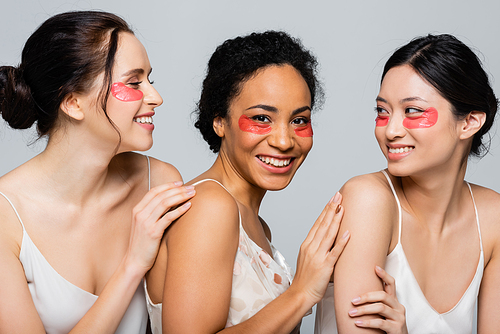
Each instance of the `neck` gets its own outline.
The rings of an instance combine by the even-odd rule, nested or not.
[[[109,181],[109,167],[111,160],[115,154],[115,148],[97,144],[88,138],[88,136],[74,136],[71,131],[60,130],[60,133],[56,133],[50,138],[46,148],[42,153],[33,159],[39,180],[42,180],[41,186],[53,190],[56,195],[61,197],[65,201],[81,205],[91,198],[99,198],[95,195],[102,192],[107,181]]]
[[[226,157],[221,151],[218,156],[213,166],[209,169],[207,173],[220,181],[238,202],[258,214],[261,202],[267,191],[247,181],[244,177]]]
[[[402,192],[409,212],[416,217],[418,221],[428,225],[429,228],[438,232],[442,231],[447,224],[457,220],[460,216],[467,205],[462,205],[471,198],[468,195],[468,190],[464,183],[464,179],[466,170],[466,161],[454,169],[449,166],[440,171],[434,169],[430,172],[400,178]]]

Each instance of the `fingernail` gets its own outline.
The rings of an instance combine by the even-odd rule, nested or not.
[[[187,190],[195,189],[194,188],[194,186],[190,185],[186,185],[185,188]]]
[[[363,325],[363,321],[360,320],[356,320],[355,323],[357,325]]]
[[[357,297],[353,299],[352,300],[351,302],[355,304],[356,303],[357,303],[362,299],[359,297]]]
[[[195,192],[194,188],[193,190],[189,190],[187,193],[187,195],[193,195]]]
[[[174,184],[176,186],[180,186],[184,183],[181,181],[175,181]]]
[[[339,213],[341,209],[341,205],[339,204],[336,209],[335,213],[338,214]]]
[[[186,208],[191,206],[191,202],[185,202],[187,203],[183,204],[183,207]]]
[[[375,267],[377,271],[382,271],[382,268],[378,266]]]
[[[352,309],[348,312],[349,314],[349,315],[353,316],[354,315],[358,312],[357,309]]]
[[[348,237],[350,232],[347,230],[346,230],[343,235],[342,237],[343,239],[347,239],[347,237]]]
[[[341,196],[339,192],[336,192],[335,197],[334,195],[333,201],[337,203],[340,201],[340,196]]]

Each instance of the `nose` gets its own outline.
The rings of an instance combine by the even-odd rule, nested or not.
[[[288,124],[281,124],[274,126],[272,130],[268,139],[269,145],[278,149],[284,152],[293,148],[295,144],[294,133],[292,127]]]
[[[154,87],[150,84],[149,85],[148,89],[143,91],[144,95],[144,100],[143,98],[144,103],[150,106],[156,107],[160,106],[163,102],[163,100],[161,96]]]
[[[392,114],[386,127],[385,131],[387,139],[392,140],[404,137],[406,133],[406,130],[403,125],[403,120],[404,116],[400,115],[400,113],[396,113]]]

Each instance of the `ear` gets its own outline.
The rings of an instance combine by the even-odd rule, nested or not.
[[[60,108],[63,112],[71,118],[79,121],[84,120],[85,114],[83,110],[82,105],[81,95],[74,93],[70,93],[65,97],[61,103]]]
[[[460,138],[463,139],[467,139],[473,137],[475,133],[479,131],[485,122],[486,118],[486,113],[478,111],[472,111],[464,119],[462,124]]]
[[[224,136],[224,131],[225,123],[223,118],[219,116],[219,117],[214,118],[213,123],[213,128],[215,132],[219,137],[223,138]]]

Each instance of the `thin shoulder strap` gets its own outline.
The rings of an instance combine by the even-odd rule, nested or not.
[[[206,181],[212,181],[217,183],[218,184],[224,189],[234,198],[234,196],[232,196],[231,192],[229,192],[225,186],[218,181],[213,179],[204,179],[202,180],[198,181],[192,185],[195,186],[202,183]]]
[[[402,227],[402,211],[400,202],[392,182],[389,176],[385,170],[382,170],[382,172],[388,181],[389,184],[394,196],[398,206],[399,222],[398,243],[402,242],[401,241]]]
[[[150,164],[150,160],[149,156],[146,155],[148,168],[148,190],[152,189],[151,188],[151,175]]]
[[[481,252],[483,252],[483,248],[482,241],[481,231],[479,222],[479,218],[477,208],[473,194],[470,184],[467,181],[466,183],[467,185],[471,196],[475,212],[477,226],[478,230],[480,245]]]
[[[12,202],[4,193],[0,192],[0,196],[1,194],[10,204],[22,226],[23,230],[23,232],[25,232],[25,228],[21,218],[17,210]]]

